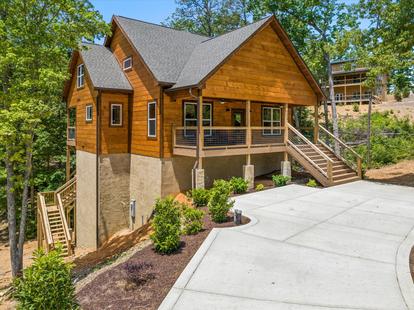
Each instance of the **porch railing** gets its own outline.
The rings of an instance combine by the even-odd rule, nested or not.
[[[228,148],[238,148],[257,147],[271,145],[284,145],[284,127],[218,127],[212,126],[214,127],[203,127],[204,134],[203,139],[203,149]],[[173,147],[196,149],[197,145],[197,135],[198,131],[197,127],[175,127],[173,130]]]

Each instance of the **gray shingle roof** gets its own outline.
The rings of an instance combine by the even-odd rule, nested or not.
[[[175,85],[170,89],[175,89],[187,86],[191,86],[199,84],[204,78],[220,64],[249,38],[264,24],[272,17],[268,17],[257,22],[220,36],[207,40],[196,46],[180,75]]]
[[[188,60],[194,48],[202,42],[209,38],[207,37],[190,33],[186,31],[179,31],[166,27],[124,17],[116,16],[114,17],[121,27],[158,81],[171,84],[175,83]]]
[[[86,47],[86,49],[79,50],[90,78],[95,88],[125,90],[129,91],[133,90],[131,86],[115,57],[109,49],[103,46],[93,44],[83,43],[82,45]]]

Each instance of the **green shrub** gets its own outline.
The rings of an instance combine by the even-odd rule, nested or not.
[[[257,184],[256,188],[254,189],[257,191],[261,191],[265,189],[263,188],[265,188],[263,184]]]
[[[174,251],[179,248],[180,242],[180,228],[181,224],[180,219],[180,214],[179,203],[175,201],[172,197],[168,197],[164,199],[158,199],[155,206],[155,214],[153,222],[154,233],[150,236],[154,243],[156,251],[166,254]]]
[[[35,258],[33,264],[24,270],[22,278],[17,278],[14,282],[15,292],[14,296],[18,303],[18,309],[74,309],[78,308],[75,302],[75,288],[71,279],[71,273],[72,265],[64,261],[61,255],[61,248],[59,245],[56,250],[50,251],[47,255],[41,250],[35,252]]]
[[[230,183],[224,180],[216,180],[212,189],[211,190],[210,199],[208,204],[208,208],[212,219],[214,222],[219,223],[226,221],[227,217],[227,214],[232,207],[235,201],[229,201],[229,197],[232,191],[232,187],[231,187]]]
[[[209,190],[205,189],[193,189],[187,193],[187,196],[191,198],[192,198],[193,203],[196,207],[200,207],[207,206],[209,199]]]
[[[240,177],[232,177],[230,181],[230,184],[234,193],[239,194],[246,192],[248,188],[248,181],[247,181]]]
[[[309,179],[309,180],[306,184],[306,186],[311,187],[316,187],[318,186],[317,182],[313,179]]]
[[[274,184],[276,187],[285,186],[291,179],[292,178],[288,176],[278,175],[273,175],[272,178],[272,180]]]
[[[203,229],[203,224],[202,220],[204,215],[204,212],[200,210],[195,209],[188,207],[184,207],[182,213],[182,232],[187,235],[191,235],[196,234]]]
[[[353,112],[359,112],[360,108],[359,104],[358,103],[354,103],[353,106]]]

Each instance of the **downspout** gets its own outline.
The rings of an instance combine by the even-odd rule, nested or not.
[[[99,164],[100,144],[100,138],[101,120],[100,118],[101,114],[100,110],[101,104],[101,92],[102,91],[98,90],[98,94],[96,100],[96,134],[96,247],[98,250],[99,246]]]

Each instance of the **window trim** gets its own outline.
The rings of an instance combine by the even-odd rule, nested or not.
[[[264,125],[265,121],[266,123],[270,123],[272,125],[267,129],[263,129],[262,131],[262,135],[265,136],[281,136],[282,132],[281,133],[281,129],[273,129],[273,123],[278,123],[280,124],[276,127],[281,127],[282,125],[282,107],[280,106],[262,106],[262,126],[265,127]],[[271,120],[264,120],[264,112],[267,108],[271,110]],[[277,110],[275,109],[279,110],[280,120],[273,120],[273,110]],[[270,133],[266,133],[266,131],[269,131],[270,129]]]
[[[91,104],[87,104],[85,108],[85,121],[88,122],[92,122],[93,120],[93,105]],[[91,115],[89,119],[88,117],[88,108],[92,109],[91,110]]]
[[[127,57],[123,60],[122,65],[123,71],[127,71],[131,69],[132,69],[133,65],[133,60],[132,56],[129,56]],[[127,61],[130,60],[130,65],[129,67],[125,67],[125,62]]]
[[[194,121],[196,122],[196,126],[197,128],[197,123],[198,117],[197,113],[198,113],[197,109],[198,105],[197,102],[191,101],[183,101],[183,121],[184,133],[184,137],[188,137],[192,136],[191,134],[187,134],[186,127],[186,121]],[[213,125],[213,103],[209,102],[203,102],[203,107],[206,106],[210,106],[210,118],[206,120],[203,116],[202,122],[208,121],[210,125],[206,127],[212,127]],[[195,105],[196,109],[195,108],[196,114],[196,118],[187,119],[186,116],[186,106],[187,104],[191,105]],[[205,130],[204,129],[205,135],[203,136],[208,137],[212,136],[212,130],[207,130],[209,129]],[[191,127],[193,126],[189,126],[187,127]]]
[[[85,83],[85,67],[83,63],[77,66],[77,87],[78,89],[84,87]],[[82,68],[82,72],[80,74],[80,68]],[[81,84],[80,82],[81,80]]]
[[[113,127],[122,127],[123,125],[123,104],[121,103],[110,103],[110,126]],[[114,124],[113,121],[113,107],[120,107],[120,123],[118,124]]]
[[[147,104],[147,136],[150,138],[156,138],[157,136],[157,101],[155,100],[151,101],[150,100]],[[154,126],[155,131],[154,135],[150,134],[150,121],[154,121],[155,123],[155,128]],[[154,105],[155,113],[154,118],[150,118],[150,105]]]

